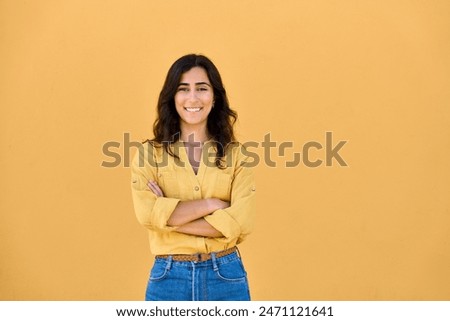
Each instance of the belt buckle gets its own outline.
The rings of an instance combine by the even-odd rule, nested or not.
[[[208,253],[199,253],[195,256],[197,256],[197,262],[202,262],[208,260]]]

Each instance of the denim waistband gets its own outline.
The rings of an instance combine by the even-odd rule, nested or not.
[[[155,257],[155,262],[166,262],[169,268],[172,265],[190,267],[194,265],[197,267],[203,267],[214,266],[218,264],[222,264],[230,262],[237,260],[241,260],[238,251],[232,253],[219,258],[216,257],[214,251],[211,255],[211,259],[199,262],[193,261],[177,261],[173,260],[173,256],[170,255],[166,258]]]

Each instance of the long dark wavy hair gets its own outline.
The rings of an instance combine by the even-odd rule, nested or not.
[[[223,157],[231,143],[235,143],[235,139],[233,127],[237,119],[237,113],[230,108],[228,99],[226,93],[219,71],[210,59],[202,55],[192,54],[188,54],[176,60],[170,68],[159,96],[157,107],[157,117],[154,123],[153,128],[154,137],[150,142],[162,145],[168,154],[174,157],[179,158],[173,152],[170,145],[178,140],[181,134],[180,125],[180,119],[176,110],[174,98],[183,73],[187,72],[194,67],[202,67],[206,72],[213,89],[214,97],[214,106],[209,113],[207,121],[207,130],[216,146],[216,158],[215,163],[218,168],[225,168]]]

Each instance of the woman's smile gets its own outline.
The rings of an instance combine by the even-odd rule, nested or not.
[[[198,112],[204,108],[202,107],[184,107],[185,110],[189,112]]]

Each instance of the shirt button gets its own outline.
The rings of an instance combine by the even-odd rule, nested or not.
[[[196,191],[200,190],[199,189],[198,185],[197,187],[196,185],[194,189],[196,190],[194,191]]]

